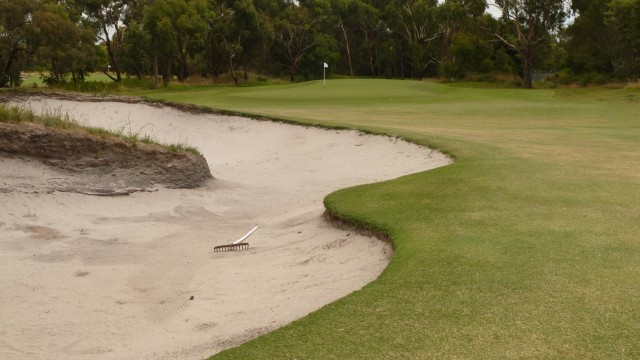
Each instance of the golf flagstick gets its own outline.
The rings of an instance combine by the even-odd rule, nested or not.
[[[323,87],[326,86],[326,67],[327,69],[329,65],[325,62],[324,61],[323,74]]]

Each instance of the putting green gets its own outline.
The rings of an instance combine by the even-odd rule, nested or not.
[[[327,208],[354,221],[386,231],[392,236],[396,249],[392,262],[378,279],[366,287],[290,325],[236,348],[218,354],[217,358],[466,358],[640,358],[640,173],[640,109],[638,89],[579,91],[488,89],[452,86],[426,82],[379,80],[331,80],[324,88],[321,82],[249,88],[203,88],[167,89],[145,94],[149,98],[188,103],[303,122],[352,127],[400,136],[442,149],[457,158],[453,165],[387,182],[346,189],[326,197]]]

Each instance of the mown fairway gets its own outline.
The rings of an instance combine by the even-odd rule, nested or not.
[[[347,126],[395,135],[442,149],[457,158],[453,165],[391,181],[342,190],[327,197],[326,206],[342,216],[387,231],[397,247],[392,261],[380,278],[365,288],[290,325],[217,356],[221,358],[371,359],[376,358],[554,358],[597,359],[640,358],[640,115],[639,90],[558,91],[456,87],[426,82],[372,80],[333,80],[324,89],[320,81],[287,86],[243,88],[199,88],[149,93],[147,97],[272,116],[303,122]]]

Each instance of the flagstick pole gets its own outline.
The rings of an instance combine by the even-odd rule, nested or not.
[[[323,62],[323,87],[326,87],[326,68]]]

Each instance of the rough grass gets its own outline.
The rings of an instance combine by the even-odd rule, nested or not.
[[[392,262],[378,279],[362,289],[290,325],[215,356],[220,359],[278,358],[321,359],[483,359],[487,358],[612,359],[640,358],[640,182],[640,105],[636,99],[637,88],[540,90],[468,88],[424,82],[371,80],[331,80],[324,88],[321,82],[258,88],[205,88],[176,91],[166,89],[146,94],[148,98],[190,103],[239,112],[273,116],[305,123],[353,127],[402,137],[443,149],[457,157],[450,166],[381,183],[341,190],[325,198],[325,205],[334,214],[387,231],[396,247]]]
[[[139,143],[152,144],[163,146],[173,152],[182,151],[189,152],[197,155],[201,155],[197,148],[184,144],[163,144],[156,141],[152,136],[148,135],[141,136],[140,133],[126,132],[124,127],[115,131],[107,130],[102,128],[86,126],[81,125],[76,121],[68,116],[68,114],[64,114],[58,109],[49,110],[40,115],[36,114],[31,110],[15,106],[7,106],[0,104],[0,123],[13,123],[17,124],[24,123],[31,123],[40,124],[50,128],[72,130],[99,136],[103,138],[115,138],[120,139],[135,145]]]

